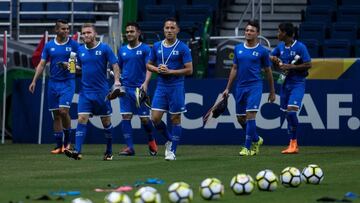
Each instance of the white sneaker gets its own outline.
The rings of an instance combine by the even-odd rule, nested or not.
[[[172,154],[171,150],[172,142],[171,141],[167,141],[165,144],[165,157],[167,157],[170,153],[171,152]]]
[[[176,160],[176,155],[171,151],[169,152],[168,153],[165,157],[166,162],[167,161],[171,161]]]

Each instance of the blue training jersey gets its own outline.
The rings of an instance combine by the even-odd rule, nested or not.
[[[77,52],[78,50],[79,44],[75,41],[70,38],[65,42],[60,44],[54,39],[48,42],[45,46],[42,52],[41,59],[46,61],[50,59],[50,79],[53,80],[61,81],[66,80],[71,78],[75,78],[75,74],[70,73],[68,70],[58,66],[57,63],[60,62],[68,62],[69,57],[71,52]]]
[[[269,51],[261,45],[259,44],[253,47],[248,47],[243,43],[239,43],[241,44],[236,45],[234,51],[234,56],[233,63],[237,65],[237,73],[236,77],[237,83],[237,87],[244,87],[251,86],[262,85],[261,68],[269,68],[270,64]]]
[[[149,60],[153,62],[158,66],[161,64],[165,64],[170,69],[174,70],[183,69],[186,63],[192,62],[192,59],[189,47],[181,41],[177,39],[172,46],[165,46],[163,41],[156,42],[153,46],[151,50]],[[158,85],[163,86],[183,85],[184,81],[184,76],[180,76],[166,75],[159,74],[158,79]]]
[[[107,76],[107,67],[108,63],[111,65],[117,63],[117,59],[110,47],[106,43],[99,42],[95,47],[91,48],[87,48],[85,44],[80,47],[77,54],[78,58],[79,65],[81,66],[82,72],[81,85],[82,83],[82,92],[101,92],[109,90],[109,86]]]
[[[274,48],[271,54],[271,55],[276,56],[281,59],[281,61],[285,64],[290,64],[294,59],[297,54],[301,58],[297,60],[301,63],[304,63],[312,61],[311,60],[310,56],[306,47],[304,44],[296,40],[295,40],[293,44],[289,47],[286,47],[284,42],[279,43],[276,48]],[[298,82],[304,81],[306,76],[308,75],[308,71],[296,71],[290,70],[286,78],[287,81],[291,81]]]
[[[121,81],[124,86],[133,87],[140,87],[145,80],[146,76],[146,63],[148,59],[150,52],[150,47],[144,43],[140,43],[137,47],[132,48],[128,45],[123,46],[119,49],[118,54],[118,64],[122,71],[121,77]]]

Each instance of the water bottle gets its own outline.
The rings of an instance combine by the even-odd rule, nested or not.
[[[74,74],[75,72],[76,74],[76,54],[75,52],[71,52],[70,55],[68,62],[69,64],[69,72]]]
[[[276,82],[278,82],[276,83],[282,85],[284,82],[286,78],[287,72],[288,71],[283,71],[279,76]],[[283,64],[283,63],[280,58],[279,60],[278,58],[279,62],[279,66],[282,66]]]

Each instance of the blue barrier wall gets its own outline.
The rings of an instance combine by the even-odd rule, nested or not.
[[[360,122],[359,118],[360,112],[360,88],[357,75],[352,79],[322,80],[308,80],[306,91],[299,117],[300,127],[299,126],[300,145],[324,145],[328,146],[343,145],[360,145]],[[227,80],[223,79],[200,80],[186,79],[186,100],[188,112],[183,115],[182,125],[183,129],[182,144],[241,144],[244,140],[244,133],[235,118],[235,100],[230,94],[228,109],[225,114],[203,126],[202,117],[218,98],[226,85]],[[15,143],[37,143],[38,137],[38,127],[40,99],[40,80],[37,86],[35,95],[31,95],[28,91],[29,80],[17,80],[14,84],[12,109],[13,113],[13,138]],[[276,101],[273,105],[266,103],[267,97],[267,84],[265,80],[264,91],[260,111],[257,116],[257,131],[264,139],[266,145],[285,145],[289,142],[286,133],[286,123],[280,117],[278,87]],[[89,123],[89,128],[85,143],[103,143],[104,139],[99,118],[93,118]],[[47,107],[47,103],[45,98],[44,118],[42,143],[50,143],[54,142],[52,134],[52,119]],[[113,124],[115,128],[115,143],[123,143],[122,134],[119,124],[121,120],[119,113],[119,101],[115,99],[112,103],[113,111]],[[134,127],[134,143],[145,143],[147,139],[144,132],[140,128],[139,118],[134,117],[132,122]],[[72,126],[76,129],[76,114],[78,95],[75,94],[71,108]],[[150,95],[154,89],[154,80],[150,86]],[[156,137],[163,142],[160,136]]]

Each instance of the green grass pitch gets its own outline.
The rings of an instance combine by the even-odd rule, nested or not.
[[[7,203],[11,201],[16,203],[20,201],[24,203],[41,202],[70,202],[74,197],[66,196],[64,201],[35,201],[31,199],[56,191],[81,191],[81,196],[91,199],[95,203],[102,203],[106,193],[93,192],[95,188],[109,188],[107,184],[122,185],[132,185],[138,180],[145,180],[149,178],[160,178],[166,182],[161,185],[152,185],[160,191],[162,198],[162,202],[168,202],[167,193],[167,187],[174,181],[184,181],[190,184],[194,191],[194,203],[209,202],[201,199],[198,190],[200,182],[207,177],[218,177],[225,186],[225,194],[221,200],[215,202],[231,203],[242,202],[262,202],[287,203],[291,202],[300,203],[315,202],[319,197],[328,196],[341,199],[347,191],[360,194],[360,147],[301,147],[298,155],[284,155],[280,153],[282,147],[265,146],[261,147],[261,154],[253,157],[238,157],[239,146],[179,146],[176,161],[168,162],[163,159],[164,147],[161,146],[157,157],[150,157],[147,152],[147,145],[136,145],[136,157],[122,157],[115,155],[113,161],[101,161],[105,145],[83,145],[84,159],[79,161],[72,160],[63,155],[53,155],[49,153],[52,145],[7,144],[0,146],[0,203]],[[302,184],[299,188],[286,188],[280,185],[275,192],[262,192],[257,189],[249,196],[235,196],[229,186],[231,178],[238,173],[248,173],[254,177],[258,171],[268,168],[273,170],[278,176],[281,170],[288,166],[294,166],[300,169],[311,163],[320,165],[326,175],[321,185]],[[122,146],[114,145],[114,151],[119,150]],[[128,193],[132,199],[136,189]],[[356,199],[352,202],[360,202],[360,199]],[[30,200],[26,200],[26,196],[30,196]]]

